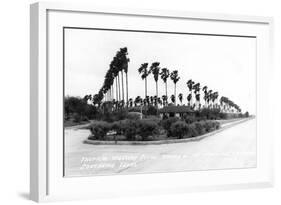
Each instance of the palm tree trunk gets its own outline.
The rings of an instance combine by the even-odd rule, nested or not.
[[[158,81],[156,81],[156,106],[158,110]]]
[[[111,94],[111,102],[113,99],[113,87],[111,85],[111,90],[110,88]]]
[[[122,98],[123,102],[125,102],[124,99],[125,101],[124,94],[124,88],[123,75],[123,70],[121,70],[121,74],[122,86]]]
[[[175,106],[176,104],[176,97],[177,99],[176,94],[176,84],[175,82],[174,89],[175,101]]]
[[[145,99],[147,96],[147,78],[145,78]]]
[[[128,98],[128,76],[126,72],[126,94],[127,108],[128,106],[129,101]]]
[[[119,71],[118,73],[118,91],[119,97],[118,95],[120,102],[121,100],[121,93],[120,84],[120,80]]]
[[[165,84],[166,92],[166,96],[168,96],[167,93],[167,80]]]
[[[118,101],[118,85],[117,78],[115,78],[116,88],[116,101]]]
[[[158,84],[156,80],[156,96],[158,99]]]

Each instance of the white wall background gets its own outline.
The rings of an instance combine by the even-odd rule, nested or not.
[[[0,109],[0,204],[31,204],[32,202],[27,200],[29,189],[29,4],[35,2],[28,0],[2,0],[0,8],[0,68],[1,72],[0,77]],[[273,16],[275,20],[275,87],[276,99],[272,101],[276,108],[273,130],[275,126],[275,139],[276,183],[275,188],[254,190],[244,190],[217,192],[199,193],[192,193],[164,196],[152,196],[133,198],[128,198],[79,202],[66,202],[72,204],[90,204],[94,203],[101,204],[205,204],[214,204],[218,205],[223,204],[233,205],[242,204],[281,204],[281,180],[278,173],[281,171],[280,161],[281,151],[280,147],[281,137],[280,132],[278,128],[280,112],[280,91],[276,88],[280,86],[280,62],[281,16],[279,0],[261,0],[257,1],[253,0],[198,0],[194,1],[184,0],[175,0],[171,1],[157,0],[105,0],[101,1],[97,0],[90,1],[100,6],[141,8],[179,10],[253,15]]]

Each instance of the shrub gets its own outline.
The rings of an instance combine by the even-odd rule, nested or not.
[[[171,131],[170,129],[172,124],[180,120],[176,117],[171,117],[167,119],[161,121],[160,124],[164,129],[166,132],[168,137],[171,136]]]
[[[139,112],[129,112],[127,115],[127,119],[133,120],[137,120],[141,119],[141,115],[143,115]]]
[[[199,119],[197,117],[190,115],[185,114],[183,117],[183,120],[188,124],[190,124],[195,122]]]
[[[177,121],[172,124],[170,129],[170,133],[173,137],[177,137],[177,138],[181,139],[186,135],[187,135],[190,129],[189,130],[189,125],[186,123],[182,121]]]
[[[107,133],[111,128],[111,124],[110,124],[106,122],[100,121],[101,122],[97,122],[91,125],[90,130],[93,136],[89,138],[93,139],[104,140],[105,140],[106,135]]]
[[[190,138],[195,137],[199,135],[197,131],[196,126],[194,124],[190,124],[189,127],[189,131],[186,136],[186,138]]]
[[[128,122],[125,127],[124,130],[124,134],[127,140],[135,140],[136,138],[137,133],[138,135],[138,122],[136,121],[128,121]]]
[[[220,123],[218,121],[214,121],[214,125],[215,129],[219,129],[220,127]]]
[[[153,106],[149,105],[147,109],[147,115],[157,115],[157,108]]]
[[[226,117],[225,115],[221,115],[220,109],[216,108],[212,109],[208,108],[204,108],[201,110],[196,112],[196,115],[202,119],[214,120],[219,119],[222,117]]]
[[[116,131],[117,134],[122,134],[124,129],[123,127],[125,126],[122,126],[122,121],[117,121],[113,123],[112,124],[111,129],[115,131]]]
[[[219,129],[220,127],[220,123],[216,121],[212,121],[208,120],[209,121],[205,121],[204,127],[205,127],[206,132],[208,132],[212,131],[216,129]]]
[[[73,116],[73,122],[76,122],[77,123],[81,122],[81,117],[78,113],[74,113]]]
[[[89,121],[89,118],[86,116],[82,116],[81,119],[81,121]]]
[[[206,122],[204,121],[200,121],[202,122],[196,122],[194,123],[195,129],[198,135],[200,135],[205,134],[206,130],[205,128],[206,124]]]
[[[142,121],[138,121],[137,128],[138,126],[138,133],[141,137],[142,140],[148,140],[148,137],[159,133],[159,128],[156,122],[149,121],[145,121],[141,120]]]

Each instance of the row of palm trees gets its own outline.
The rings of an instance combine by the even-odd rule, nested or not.
[[[226,97],[222,96],[220,99],[220,105],[222,110],[225,111],[236,111],[240,113],[241,112],[241,108],[231,100]]]
[[[128,90],[128,64],[130,60],[127,56],[128,56],[128,51],[126,47],[122,48],[120,48],[120,49],[116,54],[110,64],[109,68],[106,73],[104,80],[103,86],[100,89],[98,93],[93,96],[93,103],[99,105],[104,101],[112,101],[114,100],[118,102],[125,101],[124,80],[124,74],[125,72],[126,84],[126,100],[128,103],[128,95],[129,97]],[[121,77],[121,81],[120,83],[120,79]]]
[[[176,97],[176,85],[180,78],[178,75],[178,71],[176,70],[175,70],[170,73],[170,71],[166,68],[164,68],[160,69],[160,63],[158,62],[153,62],[150,67],[149,69],[148,67],[149,63],[143,63],[138,70],[139,74],[140,74],[142,79],[145,80],[145,97],[147,97],[147,77],[151,74],[152,74],[156,85],[156,98],[158,98],[158,83],[159,75],[165,84],[165,90],[166,96],[168,96],[167,91],[167,81],[169,77],[173,81],[174,85],[174,94]]]
[[[111,102],[116,108],[129,107],[140,105],[153,105],[157,107],[159,106],[167,106],[169,103],[169,97],[167,89],[169,78],[174,85],[174,92],[170,97],[170,102],[175,105],[177,105],[177,99],[179,99],[181,105],[183,104],[184,96],[181,92],[177,95],[177,84],[180,79],[178,71],[176,70],[171,71],[167,68],[160,68],[160,62],[153,62],[149,67],[149,63],[143,63],[138,69],[141,79],[145,81],[144,97],[142,100],[141,96],[137,96],[135,99],[129,98],[128,87],[128,64],[130,60],[128,57],[128,49],[125,47],[119,50],[114,57],[105,76],[103,85],[100,89],[98,93],[93,96],[87,95],[86,100],[92,100],[94,105],[100,106],[102,103]],[[241,109],[234,102],[225,97],[221,97],[219,106],[218,100],[219,94],[205,86],[201,89],[200,83],[196,83],[191,79],[186,82],[187,87],[189,91],[186,96],[187,105],[194,109],[200,109],[201,107],[216,108],[222,108],[226,111],[233,109],[240,113]],[[156,87],[155,92],[155,96],[147,96],[147,80],[150,74],[154,79]],[[159,76],[165,85],[165,95],[161,96],[161,99],[158,95],[158,86]],[[123,75],[125,74],[126,80],[126,101],[125,98],[125,89]],[[201,104],[201,95],[203,92],[204,105]]]

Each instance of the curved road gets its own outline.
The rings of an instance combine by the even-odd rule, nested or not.
[[[179,171],[198,170],[223,169],[238,168],[250,168],[256,166],[256,120],[252,119],[245,122],[233,126],[216,134],[197,141],[182,143],[155,145],[98,145],[84,144],[83,141],[89,134],[89,130],[79,129],[65,129],[65,172],[66,176],[79,176],[100,175],[140,173]]]

